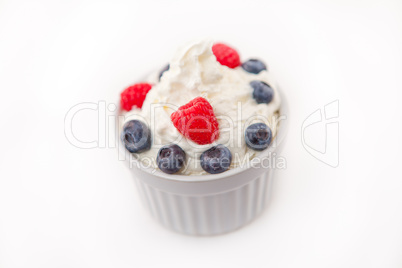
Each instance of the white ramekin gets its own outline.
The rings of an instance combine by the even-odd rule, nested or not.
[[[245,225],[254,219],[263,211],[269,196],[274,169],[259,167],[239,167],[220,174],[196,176],[171,175],[149,168],[140,168],[136,165],[130,165],[130,153],[125,150],[119,138],[119,150],[129,167],[132,173],[142,200],[154,218],[164,226],[174,231],[190,235],[198,235],[203,236],[223,234],[237,229]],[[285,97],[281,92],[281,100],[280,115],[286,118],[281,120],[273,143],[275,144],[258,155],[259,158],[272,156],[272,154],[278,155],[284,143],[288,124],[288,107]]]

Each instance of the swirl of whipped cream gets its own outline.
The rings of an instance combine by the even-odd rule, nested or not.
[[[258,153],[246,146],[244,138],[244,131],[251,123],[263,122],[270,126],[275,138],[276,130],[274,116],[278,114],[280,103],[280,98],[274,80],[268,71],[262,71],[258,74],[248,73],[240,67],[232,69],[222,65],[217,61],[212,51],[213,42],[203,40],[185,45],[177,51],[171,61],[169,70],[164,73],[160,81],[158,81],[158,73],[152,74],[146,81],[154,85],[146,97],[141,110],[135,108],[125,114],[125,121],[139,119],[145,122],[151,130],[152,136],[152,144],[151,149],[138,155],[141,160],[145,159],[156,168],[156,157],[159,150],[162,146],[172,143],[176,143],[186,152],[187,162],[180,174],[187,175],[195,175],[208,174],[201,168],[199,158],[202,152],[217,144],[223,144],[228,147],[232,154],[232,159],[231,169],[237,167],[243,162],[245,157],[251,159]],[[186,104],[197,96],[202,96],[210,102],[219,123],[220,136],[213,144],[199,145],[181,135],[171,122],[170,115],[181,106]],[[259,80],[267,83],[274,89],[274,99],[268,104],[258,104],[252,96],[253,90],[249,83],[254,80]]]

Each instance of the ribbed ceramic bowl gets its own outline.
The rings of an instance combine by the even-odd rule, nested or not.
[[[274,169],[261,167],[238,167],[219,174],[194,176],[176,175],[170,175],[151,168],[138,168],[138,165],[131,165],[130,154],[119,139],[119,150],[132,173],[142,200],[154,218],[164,226],[174,231],[190,235],[198,235],[203,236],[223,234],[238,229],[255,219],[263,210],[269,198]],[[278,155],[284,143],[288,125],[288,105],[285,97],[281,92],[281,99],[280,116],[286,116],[286,120],[281,120],[272,146],[262,152],[256,157],[260,158],[272,156],[274,152]]]

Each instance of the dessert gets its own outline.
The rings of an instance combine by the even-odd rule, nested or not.
[[[281,101],[275,83],[264,62],[257,59],[252,59],[242,62],[238,51],[224,44],[204,40],[187,44],[178,50],[168,65],[159,71],[152,74],[144,81],[129,87],[121,93],[121,108],[125,118],[121,132],[121,139],[127,150],[137,156],[140,161],[147,160],[156,169],[168,174],[191,175],[218,174],[237,167],[243,163],[252,159],[261,151],[267,149],[275,138],[277,130],[277,118]]]

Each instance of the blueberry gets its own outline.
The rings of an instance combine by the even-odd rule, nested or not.
[[[250,85],[253,89],[253,97],[256,101],[258,103],[265,103],[267,104],[271,102],[273,98],[274,94],[274,92],[272,88],[267,84],[264,82],[255,80],[250,82]]]
[[[250,73],[257,74],[261,72],[263,70],[267,70],[267,68],[265,64],[261,61],[256,59],[250,59],[242,64],[242,68],[246,71]]]
[[[211,174],[216,174],[221,173],[227,170],[228,170],[232,160],[232,156],[230,150],[226,147],[223,145],[218,145],[213,147],[202,153],[200,157],[201,163],[201,167],[207,172]]]
[[[169,64],[167,65],[160,71],[159,76],[159,82],[164,72],[169,70],[170,66]]]
[[[251,125],[246,129],[245,134],[245,139],[246,145],[252,149],[259,151],[261,151],[267,148],[271,142],[272,138],[272,132],[271,130],[266,124],[262,123],[256,123]]]
[[[132,153],[140,153],[147,150],[151,148],[151,134],[147,126],[143,122],[136,120],[131,120],[124,124],[122,133],[121,134],[121,139],[125,146],[128,151]]]
[[[182,148],[175,144],[172,144],[164,146],[159,150],[156,161],[158,166],[160,170],[168,174],[172,174],[178,172],[182,167],[185,161],[186,157],[185,153],[182,149]]]

